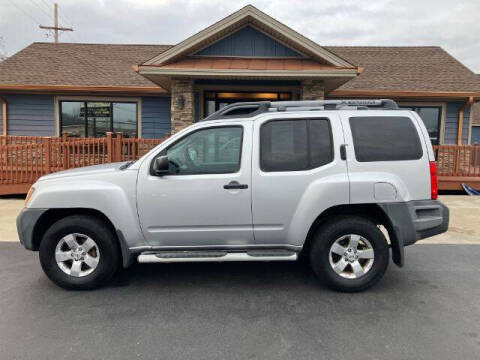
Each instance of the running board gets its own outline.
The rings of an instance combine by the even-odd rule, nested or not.
[[[282,250],[255,250],[240,252],[216,251],[169,251],[141,253],[138,257],[138,263],[166,263],[189,262],[220,262],[243,261],[294,261],[298,258],[296,252],[280,249]]]

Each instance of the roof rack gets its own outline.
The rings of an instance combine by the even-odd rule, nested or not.
[[[254,102],[241,102],[228,105],[202,120],[203,121],[230,118],[239,118],[252,117],[267,112],[302,111],[342,110],[348,109],[359,110],[373,109],[380,110],[398,110],[399,108],[396,102],[390,99],[342,99],[340,100],[314,100],[292,101],[278,101],[272,102],[268,101]]]

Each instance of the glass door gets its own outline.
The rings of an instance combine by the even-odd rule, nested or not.
[[[206,91],[204,94],[204,117],[208,116],[222,108],[230,104],[238,102],[267,101],[292,100],[292,92],[241,92],[230,92]]]

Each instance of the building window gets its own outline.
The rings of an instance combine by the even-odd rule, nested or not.
[[[208,116],[217,111],[230,104],[238,102],[261,101],[269,101],[292,100],[292,92],[224,92],[206,91],[204,94],[204,115]]]
[[[417,112],[423,121],[426,127],[433,145],[439,145],[440,135],[441,118],[442,108],[439,106],[399,106],[402,108],[411,110]]]
[[[105,137],[107,132],[122,132],[124,137],[138,137],[138,127],[137,102],[77,101],[59,101],[60,110],[60,133],[75,137]]]

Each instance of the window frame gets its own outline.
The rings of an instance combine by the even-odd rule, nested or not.
[[[306,117],[304,118],[296,117],[294,118],[273,118],[266,121],[261,124],[259,128],[259,133],[258,137],[259,147],[258,159],[259,163],[258,165],[260,170],[265,173],[284,173],[306,171],[317,169],[332,163],[335,159],[335,149],[331,121],[329,117]],[[277,121],[307,121],[307,152],[309,167],[304,169],[292,170],[265,170],[262,165],[262,151],[261,132],[263,127],[268,124]],[[309,133],[310,127],[308,122],[314,120],[325,120],[328,126],[330,143],[331,155],[330,161],[326,163],[319,166],[311,166],[310,141]]]
[[[172,147],[187,137],[192,135],[200,131],[212,129],[227,128],[239,128],[242,130],[241,134],[240,143],[240,147],[239,152],[240,156],[238,164],[238,169],[233,172],[226,172],[204,173],[185,173],[171,174],[169,173],[162,176],[206,176],[228,174],[236,174],[240,172],[242,167],[243,150],[244,136],[245,132],[245,128],[242,124],[237,124],[231,125],[223,124],[216,126],[215,125],[203,127],[196,129],[186,134],[169,145],[153,157],[150,163],[149,170],[149,174],[152,176],[156,176],[153,167],[156,159],[162,156],[167,155],[167,151]]]
[[[415,111],[423,121],[419,113],[414,110],[409,110],[409,108],[440,108],[440,119],[438,139],[438,145],[444,144],[445,128],[446,122],[447,102],[428,102],[406,101],[397,102],[400,109],[403,110]]]
[[[136,104],[136,138],[142,138],[142,99],[138,97],[113,97],[91,96],[54,96],[54,104],[55,132],[58,136],[62,136],[62,131],[63,125],[61,103],[64,102],[76,102],[85,103],[94,102],[105,102],[110,104],[111,118],[110,125],[113,132],[113,103],[129,103]],[[86,126],[88,126],[88,108],[86,108],[86,112],[84,120]],[[86,129],[84,129],[86,135],[88,133]]]

